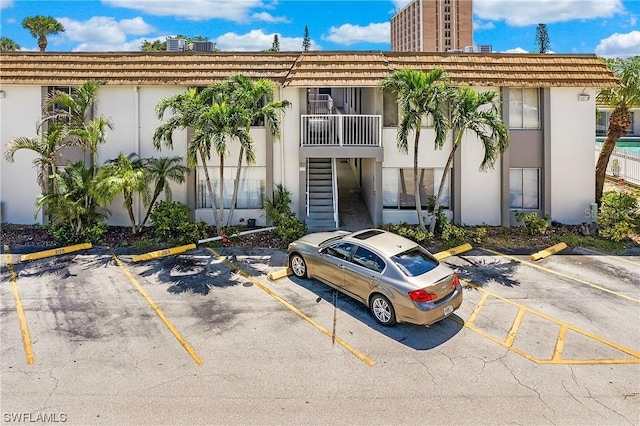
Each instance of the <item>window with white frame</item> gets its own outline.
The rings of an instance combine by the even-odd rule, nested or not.
[[[523,210],[528,209],[535,210],[540,208],[540,169],[536,168],[510,168],[510,209],[515,210]]]
[[[240,176],[240,181],[235,209],[261,209],[264,207],[266,167],[243,167]],[[196,208],[211,208],[211,201],[203,168],[198,166],[197,183],[197,202]],[[230,208],[232,199],[234,182],[236,171],[236,167],[224,167],[224,209]],[[220,209],[219,183],[219,167],[209,167],[208,171],[212,186],[216,203],[216,207]]]
[[[513,88],[509,90],[509,127],[513,129],[540,129],[540,101],[539,90],[535,88]]]
[[[414,177],[413,168],[383,168],[383,208],[388,209],[415,209],[415,200]],[[430,197],[436,196],[440,187],[444,168],[420,168],[418,171],[418,183],[422,208],[426,208]],[[449,208],[450,192],[449,184],[450,180],[450,172],[445,182],[441,204],[445,208]]]

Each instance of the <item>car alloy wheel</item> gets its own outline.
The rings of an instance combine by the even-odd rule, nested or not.
[[[299,254],[294,254],[290,260],[290,266],[293,273],[296,277],[301,278],[306,278],[307,276],[306,263],[304,259]]]
[[[385,297],[379,294],[377,294],[372,297],[370,304],[370,309],[374,317],[379,323],[383,325],[388,326],[394,325],[396,321],[395,316],[395,312],[393,307],[390,301]]]

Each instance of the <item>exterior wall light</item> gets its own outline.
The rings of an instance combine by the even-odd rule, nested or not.
[[[589,101],[590,99],[590,95],[585,93],[582,93],[578,95],[578,101]]]
[[[6,94],[7,93],[3,90],[0,90],[0,99],[3,98],[5,98]]]

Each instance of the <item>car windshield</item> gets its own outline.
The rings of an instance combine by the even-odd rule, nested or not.
[[[414,248],[391,257],[391,259],[406,275],[411,277],[418,276],[430,271],[439,265],[438,260],[425,250],[420,247],[414,247]]]

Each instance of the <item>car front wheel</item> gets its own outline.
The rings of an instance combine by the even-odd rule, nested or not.
[[[395,312],[393,307],[391,303],[384,295],[376,294],[371,298],[370,303],[370,310],[377,322],[385,326],[391,326],[396,323]]]
[[[298,254],[293,254],[290,259],[290,267],[294,275],[299,278],[307,278],[307,270],[306,263],[303,257]]]

